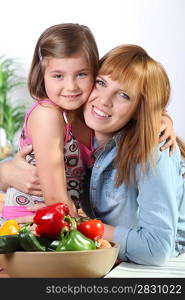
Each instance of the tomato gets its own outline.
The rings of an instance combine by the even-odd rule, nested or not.
[[[87,237],[93,240],[94,240],[98,239],[102,237],[104,232],[104,225],[101,220],[97,219],[89,219],[80,223],[77,223],[77,229],[83,234]]]

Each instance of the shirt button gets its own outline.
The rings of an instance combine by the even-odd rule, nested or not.
[[[96,168],[100,168],[100,165],[96,165]]]
[[[96,190],[96,187],[94,186],[92,186],[92,190]]]

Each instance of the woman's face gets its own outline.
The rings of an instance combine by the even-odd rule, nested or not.
[[[123,84],[122,86],[118,81],[114,81],[107,75],[98,75],[96,79],[95,86],[91,93],[88,101],[85,107],[84,112],[84,116],[86,124],[91,128],[100,133],[109,136],[113,135],[116,131],[120,130],[133,116],[136,108],[136,103],[133,99],[129,94],[125,92]]]

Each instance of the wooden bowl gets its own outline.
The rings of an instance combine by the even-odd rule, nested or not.
[[[115,263],[118,255],[119,249],[119,244],[111,243],[113,247],[86,251],[75,251],[53,252],[24,252],[24,251],[9,253],[11,254],[0,254],[0,263],[10,277],[35,278],[39,277],[44,278],[100,278],[105,276],[111,269]]]

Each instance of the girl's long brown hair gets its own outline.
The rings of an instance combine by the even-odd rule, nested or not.
[[[100,74],[109,75],[113,81],[115,80],[122,84],[125,91],[135,99],[137,107],[135,115],[133,119],[129,121],[122,133],[123,137],[120,141],[116,162],[117,173],[116,180],[116,185],[118,186],[124,181],[128,186],[136,176],[136,167],[139,163],[142,171],[144,171],[153,151],[159,143],[159,137],[162,111],[166,106],[168,102],[170,93],[170,85],[168,77],[162,65],[150,57],[144,49],[135,45],[123,45],[113,49],[101,59]]]

